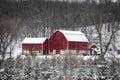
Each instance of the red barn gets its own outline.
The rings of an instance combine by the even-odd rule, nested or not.
[[[25,38],[22,43],[22,48],[23,54],[32,54],[30,53],[34,54],[38,54],[36,55],[43,54],[47,54],[48,52],[48,39],[46,38]]]
[[[59,30],[55,32],[54,32],[50,38],[49,41],[49,48],[50,52],[54,52],[59,54],[60,53],[66,53],[68,52],[71,53],[69,52],[74,53],[82,53],[84,51],[88,50],[88,42],[89,42],[85,35],[81,32],[79,31],[71,31],[63,30]]]

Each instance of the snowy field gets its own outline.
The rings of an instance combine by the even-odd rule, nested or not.
[[[7,77],[7,79],[12,78],[16,80],[18,79],[29,80],[87,80],[102,80],[113,80],[111,79],[115,77],[114,76],[113,74],[117,75],[116,79],[114,80],[118,80],[120,79],[119,74],[119,65],[114,65],[116,66],[112,67],[106,64],[101,64],[97,63],[97,65],[93,63],[98,61],[95,60],[98,60],[98,55],[85,55],[87,56],[79,55],[67,55],[67,58],[66,56],[57,54],[58,55],[46,55],[36,56],[33,60],[32,56],[28,56],[22,55],[22,51],[21,44],[17,44],[14,50],[14,54],[11,55],[14,57],[14,64],[10,63],[13,62],[9,60],[5,62],[9,62],[4,64],[8,65],[13,65],[12,69],[10,66],[7,66],[11,68],[5,68],[0,69],[0,76],[1,80],[5,80],[5,77]],[[117,52],[113,52],[110,54],[106,54],[105,57],[108,62],[111,58],[117,59],[119,61],[120,61],[120,55],[117,54]],[[116,69],[115,70],[112,74],[112,69]],[[17,58],[20,54],[21,56]],[[8,54],[8,56],[6,58],[10,56]],[[7,69],[7,73],[6,71]],[[105,75],[104,73],[105,71]],[[119,58],[119,60],[118,59]]]

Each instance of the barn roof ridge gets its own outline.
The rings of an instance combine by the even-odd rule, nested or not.
[[[63,34],[66,38],[68,41],[72,41],[81,42],[81,41],[84,42],[89,42],[87,38],[84,33],[80,32],[82,31],[77,31],[63,30],[57,30],[62,33],[63,33]]]

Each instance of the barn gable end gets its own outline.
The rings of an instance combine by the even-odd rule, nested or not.
[[[66,50],[67,48],[67,40],[63,34],[61,32],[57,31],[54,33],[53,34],[50,38],[49,41],[49,48],[50,52],[54,50],[58,51],[56,52],[59,53],[60,53],[60,50]]]

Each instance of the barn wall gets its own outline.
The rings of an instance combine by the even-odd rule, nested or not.
[[[42,50],[43,48],[42,44],[22,44],[22,49],[25,50],[31,50],[29,49],[38,50]]]
[[[88,43],[86,42],[78,42],[70,41],[68,45],[70,46],[68,47],[70,51],[71,50],[88,50]]]
[[[67,48],[67,41],[63,34],[60,32],[58,31],[54,33],[53,34],[50,38],[49,41],[49,47],[50,51],[55,50],[56,50],[56,53],[60,53],[60,50],[66,50]]]

